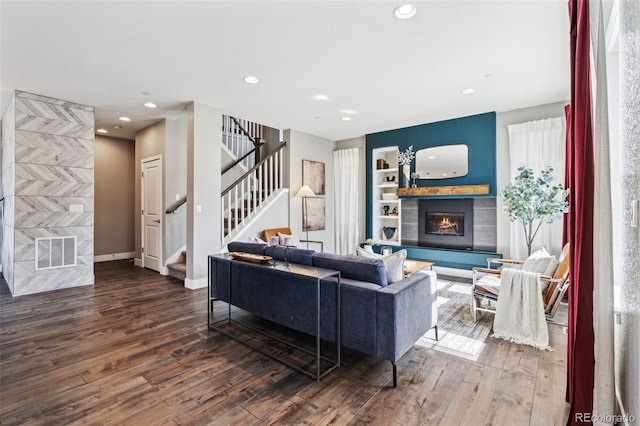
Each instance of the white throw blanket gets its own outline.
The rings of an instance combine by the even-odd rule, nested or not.
[[[539,349],[550,349],[548,345],[549,341],[548,330],[544,312],[541,290],[540,274],[506,268],[501,271],[501,284],[497,302],[493,328],[494,332],[493,337],[502,338],[515,343],[533,346]]]

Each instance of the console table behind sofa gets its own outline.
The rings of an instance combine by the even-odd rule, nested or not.
[[[393,386],[397,385],[396,362],[431,328],[437,325],[436,283],[435,274],[429,271],[421,271],[387,286],[382,260],[315,252],[311,250],[288,249],[248,243],[229,243],[229,250],[269,255],[282,262],[286,256],[289,261],[337,271],[341,273],[340,298],[340,339],[343,346],[390,361],[393,367]],[[232,302],[235,306],[287,327],[310,334],[315,336],[315,313],[293,303],[267,303],[275,293],[280,299],[293,301],[305,295],[302,286],[295,286],[296,277],[288,278],[289,285],[283,290],[281,272],[267,268],[257,268],[241,262],[232,262],[242,276],[245,285],[237,289]],[[215,256],[209,256],[209,298],[228,302],[227,272],[222,265],[217,265],[221,260]],[[321,338],[335,343],[335,310],[332,303],[321,302]],[[335,288],[335,278],[322,279],[322,285],[327,285],[327,289]],[[282,309],[288,309],[286,315],[282,315]],[[213,302],[209,302],[210,316]],[[326,291],[326,297],[331,297],[330,291]]]

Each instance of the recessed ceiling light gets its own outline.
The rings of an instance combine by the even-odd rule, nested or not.
[[[353,119],[349,116],[344,116],[343,118],[342,116],[342,121],[350,121]]]
[[[113,125],[112,128],[116,129],[120,129],[123,127],[117,124],[115,125]]]
[[[157,104],[156,104],[152,102],[147,102],[143,104],[145,107],[150,108],[157,108]]]
[[[442,176],[446,176],[445,177],[449,175],[447,173],[443,173]]]
[[[417,10],[415,6],[411,4],[404,4],[399,6],[394,9],[394,16],[398,19],[408,19],[412,17],[416,14]]]
[[[251,76],[247,76],[243,79],[246,83],[251,84],[255,84],[259,82],[259,80],[257,77],[253,76],[249,75]]]
[[[472,88],[467,88],[463,90],[460,93],[464,95],[467,95],[475,93],[476,90]]]
[[[119,120],[127,122],[130,122],[131,120],[130,118],[125,116],[121,116],[120,118],[119,116]]]
[[[348,109],[343,109],[339,111],[342,113],[352,115],[356,114],[356,111]]]
[[[317,94],[313,96],[314,101],[315,100],[322,101],[329,101],[329,97],[327,95],[321,94]]]
[[[437,157],[433,156],[430,156],[427,158],[431,159],[435,159]]]
[[[98,129],[95,131],[98,133],[105,134],[109,132],[105,129],[102,128]]]

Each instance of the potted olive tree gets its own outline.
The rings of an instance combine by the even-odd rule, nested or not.
[[[561,183],[553,185],[552,167],[547,167],[541,171],[540,175],[536,177],[532,170],[523,166],[518,168],[519,174],[512,183],[507,184],[502,192],[504,199],[504,209],[512,222],[520,222],[523,228],[526,242],[528,255],[530,255],[533,241],[541,226],[546,223],[552,223],[568,211],[567,197],[569,192]]]

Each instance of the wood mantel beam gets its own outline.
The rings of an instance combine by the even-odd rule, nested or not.
[[[396,193],[399,197],[416,196],[429,196],[452,195],[485,195],[490,193],[490,187],[487,183],[482,185],[470,185],[448,186],[435,186],[411,188],[397,188]]]

